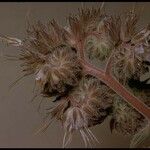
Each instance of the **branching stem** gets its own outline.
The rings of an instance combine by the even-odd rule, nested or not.
[[[83,47],[84,44],[80,42],[79,44],[78,42],[78,47],[77,47],[79,51],[79,60],[82,65],[83,69],[85,74],[89,74],[96,77],[97,78],[103,82],[108,86],[121,97],[134,108],[145,117],[149,120],[150,120],[150,108],[147,106],[141,101],[130,92],[114,78],[109,71],[110,69],[111,71],[111,59],[113,58],[108,59],[108,62],[105,69],[103,70],[99,68],[96,67],[90,63],[86,61],[84,54],[84,50]]]

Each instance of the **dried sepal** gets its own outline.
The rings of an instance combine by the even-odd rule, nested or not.
[[[145,46],[149,46],[150,34],[150,24],[148,24],[148,25],[139,31],[132,37],[131,42],[131,43],[135,44],[139,44],[143,43]]]
[[[139,19],[139,15],[134,11],[136,10],[132,10],[124,14],[122,21],[121,30],[121,35],[120,33],[121,39],[124,43],[125,42],[129,42],[136,33],[137,31],[136,26]]]
[[[27,32],[28,38],[26,39],[26,43],[30,48],[35,50],[45,55],[45,54],[50,53],[52,52],[54,48],[60,45],[66,44],[65,43],[64,36],[63,34],[65,33],[65,29],[62,28],[64,27],[59,26],[57,22],[54,20],[51,21],[47,23],[49,24],[45,25],[43,24],[39,21],[38,20],[37,24],[31,25],[28,27]]]
[[[30,50],[26,48],[26,50],[22,50],[20,54],[18,59],[22,61],[23,63],[21,65],[22,69],[23,67],[22,71],[26,74],[34,74],[38,68],[42,67],[40,66],[44,64],[46,59],[45,55],[42,54],[38,52]]]
[[[113,118],[112,117],[109,123],[109,125],[111,133],[112,133],[113,129],[114,131],[115,125],[115,119]]]
[[[107,33],[111,40],[111,43],[115,46],[119,44],[120,44],[121,40],[120,36],[121,28],[121,16],[117,15],[119,16],[110,16],[106,21],[105,19],[104,25],[106,34]]]
[[[142,48],[138,48],[137,51],[139,54],[140,52],[143,58],[143,62],[144,61],[150,62],[150,25],[147,25],[144,29],[140,30],[137,34],[134,35],[131,41],[131,43],[134,45],[138,45],[136,46],[140,47]]]
[[[51,117],[56,119],[59,120],[63,121],[64,117],[64,114],[66,110],[70,107],[70,101],[66,99],[63,99],[60,101],[55,102],[55,105],[50,112]]]
[[[73,41],[69,43],[74,43],[72,44],[79,42],[84,41],[84,40],[88,35],[89,34],[95,31],[97,27],[97,26],[100,21],[104,16],[104,15],[101,8],[93,9],[95,8],[91,9],[85,8],[87,9],[80,9],[77,15],[75,16],[71,16],[68,18],[69,22],[69,26],[68,29],[69,27],[70,37],[69,35],[68,40]]]

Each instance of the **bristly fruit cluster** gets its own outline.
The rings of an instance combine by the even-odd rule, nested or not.
[[[68,17],[68,21],[69,23],[67,27],[62,27],[54,20],[45,25],[40,22],[34,25],[30,25],[27,30],[28,36],[21,45],[22,49],[18,59],[23,62],[23,71],[26,75],[35,74],[35,79],[39,86],[42,94],[50,98],[50,97],[55,96],[56,98],[54,102],[55,104],[50,113],[51,117],[61,121],[65,131],[63,143],[63,147],[66,147],[71,141],[73,132],[77,130],[80,132],[86,146],[90,145],[92,141],[98,141],[89,128],[95,125],[100,124],[109,116],[111,117],[110,126],[111,131],[115,130],[126,135],[135,135],[148,125],[150,117],[149,113],[150,101],[149,97],[150,89],[150,84],[146,83],[146,82],[150,77],[147,76],[145,80],[141,81],[141,76],[149,72],[150,58],[150,25],[139,31],[137,27],[137,22],[139,19],[139,15],[133,10],[118,16],[107,15],[102,8],[80,9],[77,15]],[[86,53],[90,60],[94,58],[100,61],[109,61],[106,65],[106,72],[97,69],[86,60],[85,53]],[[130,105],[132,98],[136,99],[138,104],[132,101],[132,105]],[[142,104],[145,110],[138,106],[139,103]],[[5,37],[4,40],[9,41],[12,39]],[[139,108],[142,112],[140,113]],[[13,40],[11,44],[13,45]],[[138,140],[143,140],[139,138]]]

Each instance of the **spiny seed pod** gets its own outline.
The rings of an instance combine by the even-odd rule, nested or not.
[[[98,80],[92,77],[85,77],[80,81],[79,86],[75,88],[70,92],[68,96],[61,97],[58,102],[57,100],[58,105],[53,109],[51,113],[53,117],[57,117],[57,119],[61,120],[63,124],[65,130],[65,134],[63,146],[66,146],[67,144],[71,139],[72,133],[77,130],[80,131],[82,137],[87,147],[87,143],[90,137],[91,138],[95,138],[94,136],[88,128],[97,124],[99,124],[103,122],[105,118],[109,115],[111,109],[113,97],[113,93],[107,86],[103,84]]]
[[[47,57],[45,64],[38,69],[37,72],[36,76],[36,80],[40,85],[42,89],[42,93],[47,95],[56,94],[61,94],[65,92],[70,89],[70,87],[76,86],[78,83],[81,77],[81,68],[79,62],[78,62],[76,53],[70,48],[66,47],[59,47],[53,52],[49,55]]]
[[[147,125],[148,121],[148,120],[128,104],[122,100],[123,99],[118,96],[116,96],[113,102],[113,111],[112,115],[113,117],[110,123],[111,129],[115,129],[118,132],[123,134],[124,135],[132,135],[136,134],[136,133]],[[150,89],[142,90],[132,90],[134,94],[135,95],[139,97],[148,107],[150,107],[150,103],[149,98]]]

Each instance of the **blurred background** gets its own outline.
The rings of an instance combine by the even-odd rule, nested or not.
[[[30,102],[35,93],[33,93],[34,83],[34,77],[29,77],[23,79],[19,82],[12,88],[9,87],[16,79],[20,77],[21,73],[20,63],[13,61],[7,61],[4,59],[4,55],[18,55],[19,49],[15,47],[7,46],[1,43],[0,44],[0,121],[0,147],[10,148],[43,148],[60,148],[62,145],[63,134],[63,130],[60,123],[56,122],[52,123],[50,127],[43,133],[37,135],[33,135],[43,122],[42,118],[45,110],[38,112],[38,107],[40,102],[42,98],[38,97],[33,103]],[[4,3],[0,2],[0,34],[7,35],[21,39],[25,38],[26,22],[26,16],[30,15],[30,21],[40,20],[44,23],[54,18],[61,24],[65,26],[66,24],[66,18],[69,14],[76,13],[80,7],[96,7],[102,3],[94,2],[48,2],[36,2],[32,3],[26,2],[17,2],[9,3],[11,2]],[[109,117],[100,125],[95,126],[91,128],[91,129],[100,142],[100,144],[93,145],[94,147],[101,148],[125,148],[129,147],[131,137],[124,137],[121,135],[114,132],[111,134],[109,127]],[[106,10],[110,13],[116,13],[127,9],[132,8],[135,3],[127,2],[106,2],[105,5]],[[143,27],[149,22],[150,18],[150,2],[136,3],[137,7],[140,8],[144,7],[139,23],[139,27]],[[75,133],[73,137],[72,143],[68,147],[76,148],[83,147],[85,146],[79,134]],[[47,104],[48,99],[45,99],[44,108]]]

